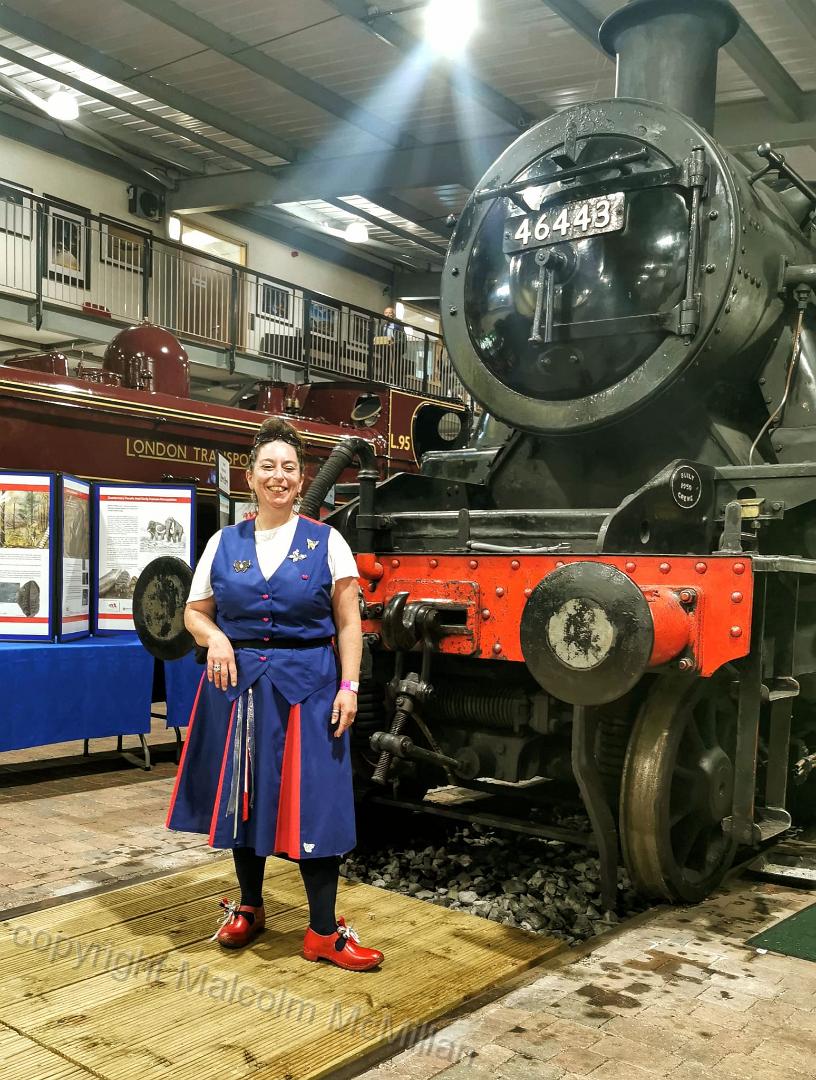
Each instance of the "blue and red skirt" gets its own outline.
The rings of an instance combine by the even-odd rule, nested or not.
[[[335,677],[293,705],[275,684],[275,667],[287,672],[278,680],[284,688],[291,688],[292,666],[305,659],[303,654],[287,657],[284,650],[276,650],[273,663],[259,665],[267,657],[247,656],[242,649],[239,658],[239,691],[236,696],[216,688],[203,673],[192,711],[166,822],[168,829],[208,834],[209,845],[218,848],[253,847],[258,855],[283,854],[295,860],[345,854],[355,846],[356,838],[349,732],[336,739],[330,716],[339,681]],[[253,683],[246,687],[240,667],[252,668]],[[330,647],[331,656],[313,656],[318,663],[337,665]]]

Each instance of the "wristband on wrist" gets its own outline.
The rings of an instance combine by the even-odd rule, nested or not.
[[[359,687],[359,682],[350,680],[342,680],[340,684],[340,690],[348,690],[356,694],[358,693]]]

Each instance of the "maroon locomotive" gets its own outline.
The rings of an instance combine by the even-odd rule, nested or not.
[[[234,407],[191,398],[188,353],[169,331],[145,322],[121,331],[107,347],[101,369],[81,364],[72,372],[68,357],[56,351],[7,359],[0,369],[0,459],[4,468],[66,471],[91,480],[144,482],[179,481],[195,483],[199,494],[200,537],[206,538],[215,528],[215,454],[221,450],[231,461],[231,494],[240,499],[247,491],[244,473],[248,451],[263,415],[285,414],[306,438],[309,474],[315,471],[344,434],[361,433],[372,444],[382,478],[401,470],[415,471],[423,451],[459,443],[466,433],[467,413],[464,404],[374,384],[350,381],[297,384],[261,382]]]

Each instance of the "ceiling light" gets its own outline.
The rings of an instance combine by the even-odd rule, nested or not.
[[[79,106],[76,98],[71,94],[65,91],[56,91],[49,96],[46,102],[46,112],[53,118],[62,122],[68,122],[76,120],[79,115]]]
[[[365,224],[360,221],[352,221],[346,228],[344,234],[346,240],[351,243],[366,243],[369,238],[368,230]]]
[[[405,307],[403,303],[398,300],[395,305],[395,313],[396,317],[400,320],[404,320],[405,314]]]
[[[476,0],[430,0],[425,9],[424,17],[425,39],[434,52],[444,56],[453,57],[463,52],[478,23],[477,7]]]
[[[180,219],[176,216],[170,216],[168,220],[168,235],[170,240],[175,241],[179,241],[182,233],[182,224]]]

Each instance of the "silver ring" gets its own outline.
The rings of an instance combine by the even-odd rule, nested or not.
[[[216,662],[217,663],[213,663],[212,668],[213,672],[217,672],[221,670],[221,664]]]

